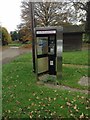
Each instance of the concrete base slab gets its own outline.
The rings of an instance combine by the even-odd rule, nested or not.
[[[88,77],[83,76],[78,83],[79,84],[83,86],[89,86],[90,84],[90,78]]]

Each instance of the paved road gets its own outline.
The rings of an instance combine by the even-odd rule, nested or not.
[[[31,52],[31,50],[26,48],[12,47],[8,47],[10,48],[7,48],[2,51],[0,51],[0,56],[3,56],[1,57],[0,58],[0,63],[2,60],[2,64],[3,64],[7,63],[14,59],[18,56],[25,53]]]

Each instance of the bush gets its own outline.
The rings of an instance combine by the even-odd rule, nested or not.
[[[90,43],[90,36],[87,32],[87,34],[83,34],[83,42],[88,43]]]
[[[2,27],[0,31],[1,31],[2,35],[2,45],[8,45],[8,43],[11,43],[12,39],[11,41],[11,37],[6,28]]]

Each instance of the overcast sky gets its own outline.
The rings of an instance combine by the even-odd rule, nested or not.
[[[21,19],[20,14],[21,16],[21,10],[20,5],[21,7],[21,1],[23,0],[0,0],[0,22],[1,26],[6,27],[9,32],[11,31],[15,31],[13,30],[17,29],[17,25],[21,23]]]

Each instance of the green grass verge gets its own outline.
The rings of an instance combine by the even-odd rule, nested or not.
[[[89,109],[89,105],[88,105],[90,100],[89,96],[85,94],[77,92],[73,92],[62,90],[51,89],[41,85],[41,86],[36,84],[36,79],[35,75],[32,71],[32,58],[31,54],[26,54],[19,57],[11,63],[3,65],[3,69],[2,84],[3,84],[2,89],[3,99],[2,103],[3,113],[3,118],[7,118],[5,119],[12,118],[16,119],[19,118],[23,118],[27,119],[32,118],[42,118],[40,119],[47,118],[45,119],[52,118],[52,119],[59,118],[75,118],[73,119],[82,118],[89,118],[90,116]],[[79,73],[79,68],[76,73],[73,71],[77,69],[71,70],[73,68],[68,68],[64,67],[64,72],[65,70],[64,76],[64,80],[67,78],[69,81],[69,75],[72,73],[73,75],[70,79],[73,79],[74,82],[74,75],[75,74]],[[81,75],[86,75],[87,70],[81,69],[80,68]]]
[[[77,64],[82,65],[90,65],[90,63],[88,61],[88,55],[89,57],[88,52],[90,51],[86,50],[84,50],[82,51],[67,52],[63,52],[63,63],[66,64],[74,64],[79,65]]]
[[[22,46],[22,43],[10,43],[12,44],[8,44],[8,46],[13,46],[17,47]]]
[[[16,47],[29,45],[31,44],[31,41],[29,41],[26,43],[24,43],[24,44],[18,41],[12,41],[12,43],[9,43],[8,46],[15,46]]]
[[[88,89],[88,87],[86,86],[82,86],[79,84],[78,83],[81,77],[82,79],[83,76],[87,77],[89,74],[88,73],[88,69],[86,68],[82,68],[68,67],[70,66],[66,67],[64,65],[63,69],[62,74],[63,72],[62,76],[62,80],[59,80],[59,82],[63,85],[68,86],[72,88],[83,89]]]

